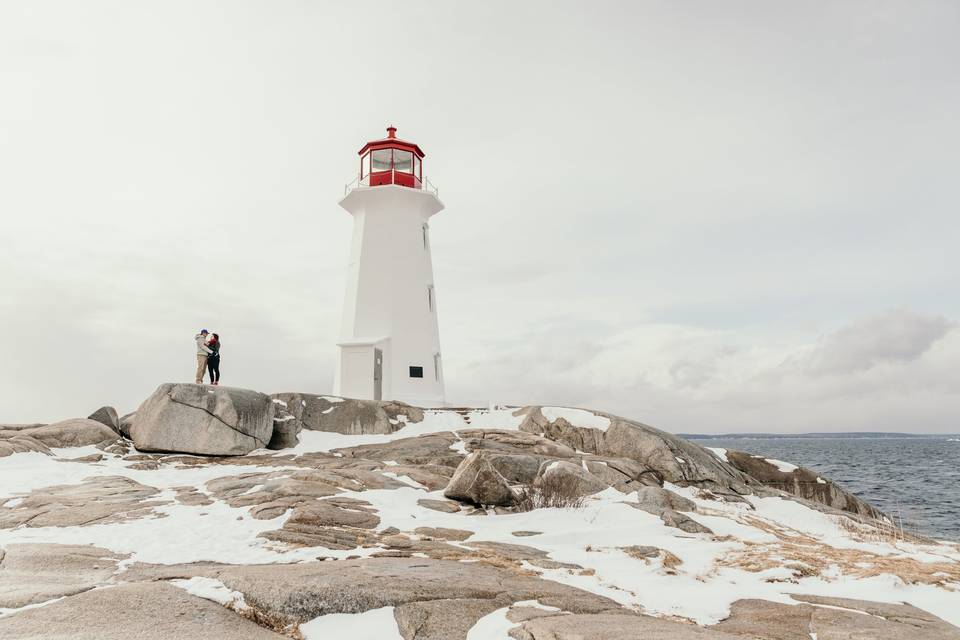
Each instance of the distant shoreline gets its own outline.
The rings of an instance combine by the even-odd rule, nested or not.
[[[790,434],[776,433],[736,433],[714,434],[700,434],[678,433],[674,435],[682,438],[695,440],[716,439],[956,439],[960,438],[960,434],[919,434],[884,432],[811,432],[807,433]]]

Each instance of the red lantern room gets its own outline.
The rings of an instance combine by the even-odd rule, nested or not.
[[[421,189],[423,182],[422,160],[425,155],[418,145],[396,138],[396,127],[388,126],[386,138],[366,143],[360,150],[360,171],[359,184],[363,186],[376,186],[393,184],[401,186]]]

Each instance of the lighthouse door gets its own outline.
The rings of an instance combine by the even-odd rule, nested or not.
[[[382,400],[382,350],[374,348],[374,400]]]

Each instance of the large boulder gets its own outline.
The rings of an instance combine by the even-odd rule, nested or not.
[[[164,383],[137,410],[130,432],[134,444],[138,450],[179,452],[203,455],[242,455],[266,446],[271,440],[275,407],[269,396],[255,391],[229,387],[188,384]]]
[[[87,417],[89,419],[99,422],[109,427],[118,433],[120,433],[120,421],[116,409],[111,406],[103,406]]]
[[[279,401],[294,418],[298,429],[332,432],[350,435],[373,434],[387,434],[395,432],[407,424],[422,421],[424,416],[423,410],[397,401],[379,402],[381,401],[351,399],[332,396],[301,393],[279,393],[271,395],[272,399]]]
[[[486,453],[480,452],[474,452],[467,456],[457,468],[449,483],[444,491],[444,496],[456,500],[491,506],[512,506],[516,500],[516,495],[506,480],[491,463]]]

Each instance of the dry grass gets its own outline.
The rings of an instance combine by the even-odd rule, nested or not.
[[[858,549],[835,548],[799,531],[779,527],[758,518],[745,516],[746,523],[776,537],[776,542],[762,543],[741,541],[742,547],[724,556],[717,565],[727,567],[733,566],[751,572],[759,572],[777,568],[789,568],[793,573],[793,582],[803,577],[822,576],[839,568],[843,575],[859,578],[868,578],[886,574],[895,575],[908,584],[924,584],[954,590],[960,581],[960,563],[945,557],[942,562],[921,562],[907,555],[883,555]],[[881,531],[869,533],[863,541],[877,542],[885,533]],[[869,525],[854,522],[853,535],[862,534],[861,528]],[[842,528],[850,525],[838,523]]]
[[[520,512],[530,511],[541,508],[583,508],[586,499],[579,491],[579,482],[576,477],[560,474],[548,474],[540,477],[538,484],[527,484],[518,489],[515,509]]]

